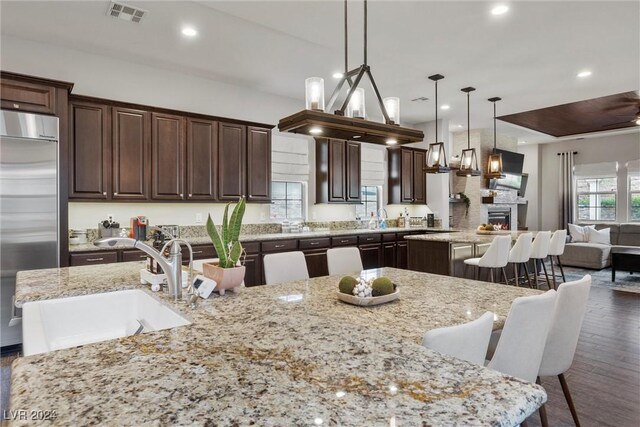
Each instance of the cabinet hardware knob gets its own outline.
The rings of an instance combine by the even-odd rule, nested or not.
[[[103,192],[103,195],[106,196],[107,194],[107,192]]]
[[[120,193],[117,192],[112,193],[116,196]]]
[[[194,251],[191,253],[196,254],[200,254],[204,251]]]
[[[183,195],[185,194],[181,193],[178,195],[182,198],[185,196]]]
[[[318,242],[310,242],[310,245],[317,245],[320,243]]]
[[[194,195],[190,193],[189,192],[188,196],[191,197]]]
[[[350,241],[348,240],[341,240],[340,243],[347,243]]]
[[[93,262],[100,261],[104,260],[104,258],[87,258],[86,261],[89,262]]]
[[[19,104],[15,104],[14,102],[13,107],[19,109],[20,107],[20,105]]]
[[[281,248],[285,246],[286,245],[275,245],[275,248]]]

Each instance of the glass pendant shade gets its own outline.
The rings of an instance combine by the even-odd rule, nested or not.
[[[466,177],[475,176],[480,176],[481,173],[478,167],[478,163],[475,148],[470,148],[462,151],[462,155],[459,169],[456,173],[457,176],[462,176]]]
[[[427,154],[426,166],[424,169],[425,172],[430,173],[445,173],[451,171],[447,164],[445,150],[443,142],[439,142],[430,144]]]
[[[489,157],[487,168],[487,173],[484,175],[488,178],[491,178],[495,179],[504,178],[503,169],[502,154],[493,152]]]
[[[364,119],[366,117],[365,104],[365,92],[363,88],[356,88],[351,98],[347,107],[347,115],[348,117]]]
[[[383,101],[385,108],[390,120],[391,120],[392,124],[399,125],[400,123],[400,99],[397,97],[386,97]]]
[[[324,103],[324,80],[319,77],[310,77],[305,80],[305,107],[307,110],[324,111],[325,104]]]

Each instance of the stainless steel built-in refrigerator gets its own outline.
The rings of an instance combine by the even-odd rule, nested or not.
[[[1,281],[0,292],[0,343],[2,347],[22,343],[21,325],[13,305],[16,275],[17,271],[46,268],[59,267],[58,173],[59,133],[58,117],[2,110],[0,114],[0,264]]]

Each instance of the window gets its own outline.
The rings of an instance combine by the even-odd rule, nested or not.
[[[376,216],[380,206],[379,205],[379,188],[376,186],[361,186],[361,198],[362,204],[356,205],[356,218],[364,219],[368,219],[373,211]]]
[[[640,175],[630,175],[629,178],[629,194],[630,198],[629,203],[629,221],[640,221]]]
[[[580,178],[576,180],[577,190],[578,220],[583,221],[614,221],[616,218],[616,192],[617,188],[616,177],[590,178]]]
[[[277,219],[304,220],[304,184],[300,182],[280,182],[274,181],[272,184],[272,193],[271,218]]]

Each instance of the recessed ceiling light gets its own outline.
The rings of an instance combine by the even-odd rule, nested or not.
[[[449,110],[450,108],[450,106],[446,104],[444,106],[443,104],[440,108],[443,110]]]
[[[509,9],[509,7],[505,5],[500,5],[495,7],[491,10],[491,14],[494,15],[501,15],[506,13]]]
[[[322,132],[322,128],[318,127],[312,127],[309,131],[309,133],[314,134],[321,134]]]
[[[339,72],[334,72],[336,73],[333,73],[332,77],[336,79],[339,79],[343,77],[343,73]]]
[[[582,78],[588,77],[592,75],[592,72],[588,70],[586,70],[579,72],[577,75],[577,77]]]
[[[184,27],[181,31],[183,35],[189,37],[193,37],[197,35],[197,31],[193,28],[191,27]]]
[[[526,144],[527,141],[519,141],[520,144]]]
[[[397,144],[397,140],[392,138],[390,138],[386,140],[386,144],[389,145],[393,145]]]

